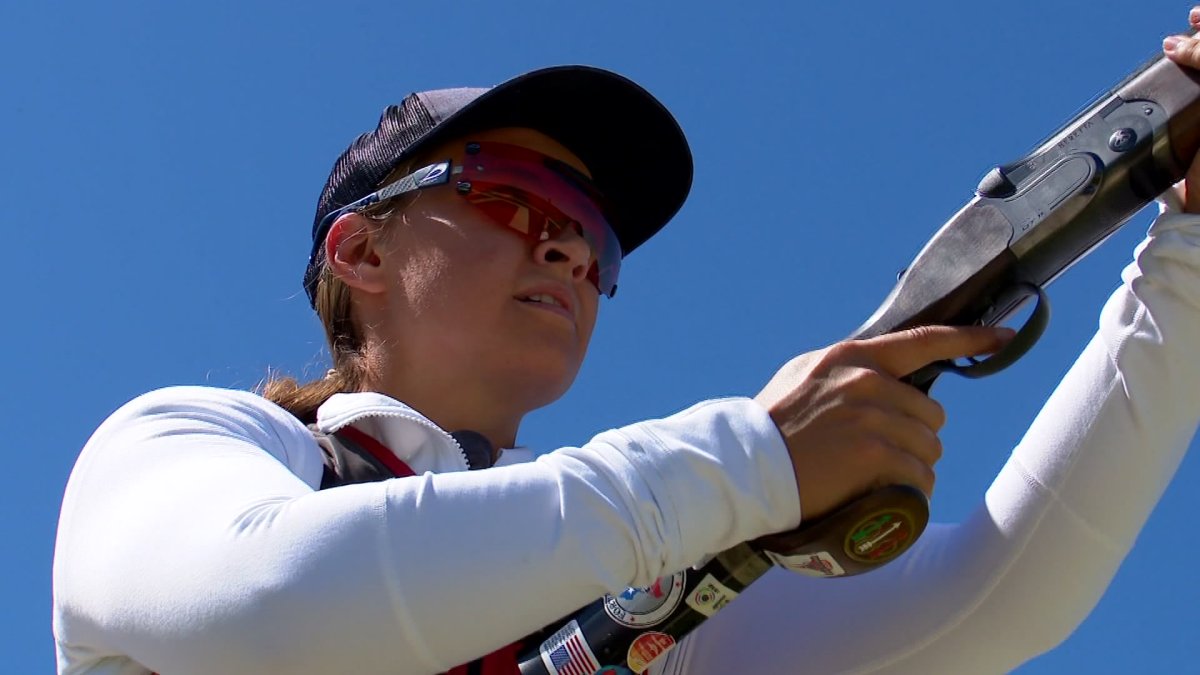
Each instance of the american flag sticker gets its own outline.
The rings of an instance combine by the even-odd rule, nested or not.
[[[540,654],[544,665],[551,675],[592,675],[600,669],[600,665],[583,636],[576,620],[572,620],[542,644],[540,648]]]

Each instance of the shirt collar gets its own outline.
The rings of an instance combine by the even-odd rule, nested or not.
[[[335,394],[319,407],[317,415],[317,428],[324,433],[331,433],[351,424],[378,440],[412,468],[418,475],[428,472],[438,473],[467,470],[467,463],[458,444],[445,430],[411,407],[386,395],[375,392]],[[495,466],[505,466],[530,461],[535,458],[533,451],[527,448],[503,449]]]

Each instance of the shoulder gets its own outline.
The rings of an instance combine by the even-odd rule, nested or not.
[[[107,456],[167,450],[185,454],[190,451],[216,453],[237,450],[263,452],[272,456],[308,483],[314,476],[319,484],[321,464],[320,455],[309,431],[301,422],[281,407],[251,392],[200,386],[175,386],[152,391],[137,397],[120,407],[99,426],[81,453],[80,463],[86,462],[92,454],[102,453]]]
[[[270,520],[275,507],[319,487],[323,464],[320,451],[307,428],[281,408],[254,393],[205,387],[173,387],[145,393],[120,407],[97,428],[80,453],[64,490],[56,538],[53,569],[54,630],[64,662],[94,662],[98,655],[123,653],[126,641],[134,637],[125,630],[145,628],[146,617],[173,617],[172,612],[185,612],[184,605],[171,605],[169,595],[194,586],[203,577],[182,573],[193,560],[202,571],[218,557],[225,564],[261,544],[249,544],[249,532]]]
[[[133,399],[119,408],[105,421],[105,425],[156,416],[222,417],[245,423],[258,420],[264,423],[303,426],[283,408],[252,392],[203,386],[172,386],[148,392]]]

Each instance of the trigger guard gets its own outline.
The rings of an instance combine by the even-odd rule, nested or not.
[[[972,365],[961,365],[948,361],[930,365],[941,372],[949,372],[968,378],[980,378],[994,374],[1012,365],[1031,349],[1044,332],[1049,323],[1050,313],[1048,297],[1040,287],[1032,283],[1024,282],[1015,286],[1026,296],[1036,296],[1036,304],[1030,317],[1007,345],[998,352],[983,360],[970,359]]]

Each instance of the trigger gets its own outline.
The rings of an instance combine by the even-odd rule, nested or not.
[[[971,365],[959,365],[948,361],[930,365],[942,372],[952,372],[961,376],[971,378],[980,378],[994,374],[1010,366],[1026,354],[1041,337],[1049,323],[1050,313],[1048,297],[1040,287],[1032,283],[1024,282],[1015,287],[1021,294],[1036,298],[1036,303],[1031,315],[1009,343],[998,352],[985,359],[969,359]]]

